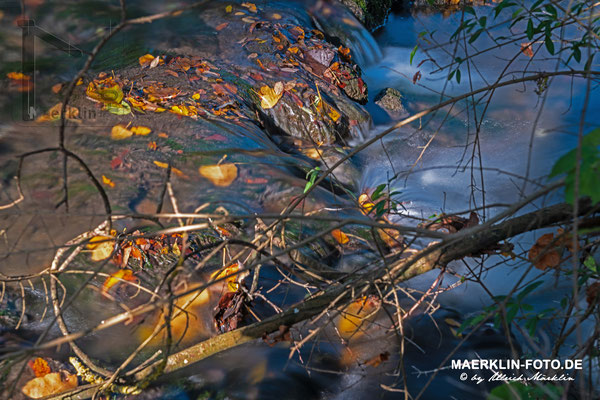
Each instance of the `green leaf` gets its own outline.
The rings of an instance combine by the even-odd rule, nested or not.
[[[131,108],[127,102],[123,101],[119,104],[113,103],[106,103],[105,105],[105,109],[110,112],[117,115],[127,115],[131,113]]]
[[[540,280],[533,283],[529,285],[524,289],[517,295],[517,301],[520,303],[527,295],[540,286],[540,285],[544,282]]]
[[[484,30],[484,28],[481,28],[476,31],[476,32],[472,34],[468,42],[470,44],[474,42],[481,34]]]
[[[381,197],[382,193],[386,186],[386,184],[379,184],[371,196],[371,199],[374,201]]]
[[[410,65],[412,65],[413,59],[417,51],[418,47],[418,45],[415,45],[415,46],[411,52],[410,55]]]
[[[598,267],[596,263],[594,258],[590,255],[584,261],[584,265],[594,273],[598,273]]]
[[[545,44],[546,48],[551,55],[554,55],[555,50],[553,41],[552,40],[551,35],[547,34],[546,33],[545,40]]]
[[[533,38],[534,34],[534,30],[533,23],[531,19],[529,19],[527,24],[526,35],[527,33],[527,37],[530,41]]]
[[[468,6],[464,8],[464,12],[467,13],[468,13],[475,16],[476,14],[474,8],[470,6]]]
[[[478,21],[480,25],[480,26],[485,27],[487,22],[487,17],[483,16],[484,17],[481,17]]]
[[[457,83],[459,83],[460,85],[461,77],[461,73],[460,69],[457,69],[456,72],[456,79]]]

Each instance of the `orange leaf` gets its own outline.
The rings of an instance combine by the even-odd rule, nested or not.
[[[226,280],[227,284],[227,287],[230,292],[235,292],[239,289],[239,285],[237,281],[237,274],[234,274],[239,271],[241,265],[238,261],[237,263],[232,264],[219,271],[215,271],[210,277],[211,280],[218,280],[223,278],[229,276]]]
[[[215,30],[220,31],[228,26],[229,23],[227,22],[223,22],[225,23],[222,23],[215,27]]]
[[[114,188],[115,187],[115,183],[110,179],[104,175],[102,175],[102,182],[106,185],[112,188]]]
[[[112,254],[114,243],[109,236],[96,236],[91,238],[87,246],[87,248],[92,250],[91,255],[91,259],[94,261],[99,261],[103,260],[107,258]]]
[[[62,103],[58,103],[47,111],[47,112],[36,119],[36,122],[42,122],[55,121],[60,119],[61,115]],[[66,118],[69,119],[74,120],[78,119],[79,114],[79,110],[78,108],[67,105],[66,112]]]
[[[362,209],[361,211],[365,214],[369,213],[374,206],[373,202],[372,204],[369,194],[364,193],[359,196],[358,201],[358,202]]]
[[[51,373],[51,370],[47,362],[47,361],[42,358],[39,357],[34,360],[29,360],[28,365],[32,370],[36,378],[37,377],[42,377],[46,375],[47,374]]]
[[[248,8],[251,12],[255,13],[257,12],[257,8],[255,4],[253,3],[245,2],[241,4],[243,7]]]
[[[531,43],[522,43],[521,46],[521,52],[527,56],[531,58],[534,56]]]
[[[333,237],[338,243],[343,245],[349,242],[349,238],[348,237],[345,233],[338,229],[334,229],[331,233],[331,234]]]
[[[152,141],[148,143],[148,149],[154,151],[158,150],[157,149],[157,143],[154,141]]]
[[[132,270],[126,269],[120,269],[107,278],[103,285],[102,290],[103,293],[107,293],[111,288],[117,284],[122,281],[135,281],[136,279],[134,275]]]
[[[363,333],[362,325],[373,318],[380,305],[380,301],[374,297],[361,297],[348,305],[342,313],[342,317],[337,321],[337,327],[342,337],[346,339]]]
[[[199,174],[211,181],[214,185],[224,187],[229,186],[237,177],[238,173],[238,169],[235,164],[231,163],[226,164],[210,165],[201,166],[199,169]]]

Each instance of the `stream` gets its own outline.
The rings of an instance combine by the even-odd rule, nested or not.
[[[203,77],[177,87],[188,94],[197,93],[210,116],[196,119],[149,112],[132,117],[102,112],[84,96],[89,77],[75,90],[72,105],[99,113],[95,119],[67,126],[67,146],[115,185],[106,189],[116,214],[150,214],[156,212],[165,178],[164,162],[183,173],[174,175],[173,190],[180,212],[194,212],[200,204],[223,207],[231,214],[278,213],[305,188],[307,171],[332,162],[405,117],[435,106],[443,96],[455,96],[493,83],[510,59],[520,52],[519,43],[473,57],[472,79],[463,67],[461,84],[446,79],[447,70],[435,71],[452,60],[445,48],[432,43],[426,55],[418,32],[435,30],[434,39],[444,43],[461,21],[461,13],[394,11],[381,28],[369,34],[347,10],[325,1],[279,1],[255,1],[259,13],[232,1],[210,1],[200,19],[195,11],[152,23],[138,25],[118,34],[103,49],[88,76],[112,72],[128,80],[134,94],[163,79],[167,88],[179,85],[187,71],[160,77],[169,62],[147,70],[140,84],[138,58],[146,54],[179,54],[210,61]],[[413,226],[434,214],[463,212],[487,205],[497,205],[479,213],[483,221],[542,187],[555,160],[576,146],[585,82],[557,76],[544,94],[535,94],[535,82],[497,89],[488,108],[478,103],[474,120],[472,103],[462,102],[404,126],[357,154],[334,172],[342,185],[331,191],[329,181],[316,188],[303,205],[304,211],[337,217],[364,218],[347,192],[366,193],[386,183],[401,206],[389,221]],[[139,398],[330,399],[404,398],[396,338],[380,326],[352,343],[351,357],[331,327],[291,358],[289,344],[268,345],[260,340],[230,349],[159,381]],[[62,167],[57,152],[31,157],[22,170],[25,199],[16,209],[0,210],[1,250],[0,272],[7,275],[36,273],[50,264],[56,247],[102,222],[102,202],[82,170],[70,163],[70,214],[54,207],[61,198]],[[317,47],[325,40],[309,32],[313,27],[332,37],[342,37],[361,70],[369,94],[364,108],[348,98],[348,90],[322,85],[324,103],[349,117],[343,128],[326,120],[309,139],[298,127],[305,123],[289,98],[291,114],[278,114],[275,107],[256,120],[254,108],[236,104],[252,103],[252,88],[285,79],[311,83],[298,66],[277,64],[282,57],[269,58],[259,35],[272,36],[277,23],[290,25],[279,30],[293,44],[294,25],[305,27],[304,39]],[[458,286],[436,297],[441,309],[433,316],[417,315],[407,322],[403,369],[408,388],[418,393],[451,350],[460,342],[448,320],[462,320],[492,303],[489,295],[506,295],[530,264],[523,258],[511,259],[497,255],[487,256],[483,265],[475,260],[451,263],[439,287]],[[20,103],[16,94],[1,94],[0,159],[2,185],[0,203],[5,204],[17,198],[13,177],[17,170],[15,155],[56,144],[57,121],[44,124],[19,121]],[[44,1],[31,11],[38,24],[89,50],[118,19],[118,7],[88,0],[79,2]],[[103,278],[96,278],[64,315],[70,330],[89,328],[128,308],[144,303],[149,298],[120,292],[110,301],[102,295]],[[150,318],[92,333],[77,343],[92,357],[114,367],[139,344],[153,322]],[[38,116],[61,99],[50,87],[69,80],[84,63],[40,43],[37,63],[44,72],[36,86]],[[423,393],[423,399],[484,398],[493,385],[459,381],[459,372],[443,368]],[[461,346],[452,358],[511,358],[504,331],[488,323]],[[558,305],[573,284],[532,268],[522,283],[544,282],[526,298],[534,313]],[[307,254],[343,272],[358,269],[379,257],[365,250]],[[28,288],[29,342],[49,324],[48,318],[39,323],[31,317],[43,313],[46,306],[44,287],[37,282],[33,291]],[[204,164],[237,164],[237,179],[228,186],[211,185],[195,171]],[[182,341],[181,347],[216,334],[211,318],[218,296],[191,323],[194,331]],[[19,64],[19,29],[3,27],[5,58],[2,74]],[[393,116],[374,102],[378,93],[388,87],[401,92],[406,114]],[[138,16],[176,9],[185,2],[129,1],[128,13]],[[275,289],[269,299],[281,307],[300,301],[308,291],[292,285]],[[111,127],[118,123],[151,126],[153,132],[116,141],[110,138]],[[526,65],[531,70],[553,70],[556,61],[521,57],[510,66],[515,78]],[[402,284],[409,293],[425,292],[440,273],[434,270]],[[537,231],[514,238],[515,253],[524,254],[545,231]],[[127,217],[114,223],[116,231],[144,229],[152,223]],[[553,348],[548,339],[558,327],[550,321],[537,328],[543,352]],[[266,266],[260,284],[273,286],[284,274],[274,266]],[[75,273],[62,279],[70,296],[89,276]],[[519,214],[561,201],[561,193],[554,193],[520,210]],[[306,154],[316,134],[324,144],[322,161]],[[393,354],[376,369],[356,361],[386,353]],[[521,332],[511,332],[522,353],[532,352]],[[600,110],[599,88],[593,86],[588,110]],[[460,282],[470,267],[478,269],[481,282]],[[600,126],[599,113],[589,111],[584,130]],[[298,240],[322,227],[309,225],[298,228]],[[476,13],[492,17],[492,7],[479,6]],[[478,48],[492,47],[491,38],[481,36]],[[83,258],[76,266],[91,270],[95,264]],[[64,359],[68,351],[65,345],[53,355]],[[157,283],[141,272],[141,281],[150,285]],[[206,279],[210,273],[193,273],[194,280]],[[257,38],[243,42],[244,52],[235,47],[249,35]],[[272,312],[266,303],[259,305],[259,312]],[[496,28],[495,33],[508,32],[506,23]],[[481,125],[475,146],[475,119]],[[418,42],[421,46],[410,63],[412,50]],[[174,211],[167,199],[162,212]],[[50,336],[61,335],[55,326]],[[417,71],[423,78],[412,82]],[[330,239],[323,248],[334,248]]]

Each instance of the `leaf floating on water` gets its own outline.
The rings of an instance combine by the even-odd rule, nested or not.
[[[188,178],[188,176],[180,170],[174,167],[171,167],[171,171],[181,178]],[[158,161],[153,161],[154,164],[161,168],[167,169],[169,166],[169,164]]]
[[[78,386],[77,375],[67,373],[69,372],[62,370],[64,371],[46,374],[42,377],[37,377],[27,382],[22,389],[22,392],[27,396],[35,399],[53,395],[67,391],[75,388]]]
[[[372,296],[366,297],[363,296],[348,305],[342,313],[342,317],[337,321],[337,327],[342,337],[346,339],[363,333],[364,328],[362,325],[373,318],[380,305],[380,300]]]
[[[34,360],[29,360],[28,365],[31,369],[36,377],[42,377],[46,375],[47,374],[51,373],[51,369],[46,360],[42,358],[39,357]]]
[[[343,245],[348,243],[349,242],[349,238],[348,237],[345,233],[338,229],[333,229],[335,230],[332,230],[331,234],[336,241],[340,244]]]
[[[115,186],[115,183],[110,179],[104,175],[102,175],[102,180],[103,184],[104,184],[112,188],[116,187]]]
[[[219,186],[224,187],[229,186],[237,177],[238,173],[238,169],[235,164],[231,163],[226,164],[210,165],[201,166],[199,169],[199,174],[211,181],[215,186]]]
[[[131,137],[134,133],[121,124],[120,124],[113,126],[113,127],[111,131],[111,138],[115,140],[122,140]]]
[[[232,7],[233,6],[230,5],[226,6],[225,10],[227,13],[231,13],[232,11]]]
[[[277,82],[273,89],[267,85],[262,86],[260,89],[259,95],[261,99],[261,107],[264,109],[269,109],[274,107],[279,101],[283,94],[283,85],[281,82]]]

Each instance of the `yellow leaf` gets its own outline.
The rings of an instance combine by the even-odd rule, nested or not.
[[[37,377],[29,381],[23,386],[22,391],[28,397],[35,399],[53,395],[67,391],[75,388],[78,386],[77,379],[77,375],[73,374],[73,375],[63,370],[64,371],[46,374],[42,377]]]
[[[267,85],[263,85],[260,89],[259,95],[261,99],[261,107],[264,109],[268,109],[272,108],[276,105],[283,94],[283,90],[278,93],[274,88],[272,88]]]
[[[111,131],[111,138],[115,140],[120,140],[128,138],[132,136],[133,132],[122,125],[118,124],[113,127]]]
[[[345,308],[340,319],[337,321],[337,327],[342,337],[347,339],[353,336],[355,337],[362,334],[364,329],[363,324],[368,322],[375,317],[375,313],[379,307],[379,302],[376,298],[370,297],[361,297],[350,304]]]
[[[200,94],[198,93],[196,93],[192,95],[192,98],[195,100],[199,100],[200,98]]]
[[[274,13],[272,14],[272,18],[278,20],[282,18],[282,16],[280,14]]]
[[[341,116],[339,112],[336,111],[333,107],[329,106],[329,110],[328,115],[334,122],[337,122],[340,117]]]
[[[106,185],[112,188],[114,188],[115,187],[115,183],[110,179],[104,175],[102,175],[102,182]]]
[[[110,275],[106,280],[103,285],[102,290],[103,293],[107,293],[111,288],[123,280],[128,281],[135,281],[136,279],[134,275],[132,270],[126,269],[121,269],[116,272]]]
[[[142,66],[148,65],[154,60],[154,56],[150,54],[146,54],[140,57],[139,58],[139,64]]]
[[[313,147],[313,148],[306,149],[302,151],[306,156],[312,159],[316,160],[320,160],[322,156],[322,151],[317,148]]]
[[[7,72],[7,77],[12,80],[29,80],[30,78],[30,77],[19,72],[9,72],[8,74]]]
[[[238,173],[238,169],[235,164],[231,163],[226,164],[212,165],[207,165],[199,167],[199,174],[211,181],[214,185],[224,187],[229,186],[236,178]]]
[[[334,239],[340,244],[345,244],[349,242],[349,238],[348,237],[345,233],[338,229],[334,229],[331,233]]]
[[[234,274],[239,271],[240,266],[239,262],[230,265],[226,267],[222,270],[214,272],[210,277],[211,280],[218,280],[230,275],[232,275],[225,279],[227,283],[227,287],[230,292],[235,292],[239,289],[239,285],[237,281],[237,274]]]
[[[365,193],[364,193],[359,196],[358,201],[358,202],[362,209],[363,213],[369,213],[374,206],[374,205],[371,201],[369,195]]]
[[[99,261],[104,260],[111,256],[112,252],[113,252],[114,242],[110,237],[104,236],[98,236],[91,238],[87,248],[92,249],[91,256],[92,261]]]
[[[225,9],[227,13],[233,12],[232,11],[232,7],[231,5],[227,5]]]
[[[116,82],[113,86],[106,88],[102,88],[97,86],[94,82],[90,82],[86,90],[86,96],[95,101],[100,102],[107,104],[120,104],[124,98],[124,94],[120,86]]]
[[[130,129],[133,134],[138,135],[146,136],[147,135],[151,132],[151,128],[150,128],[143,126],[135,126]]]
[[[165,168],[164,169],[168,168],[168,165],[169,164],[158,161],[153,161],[154,164],[161,168]]]

